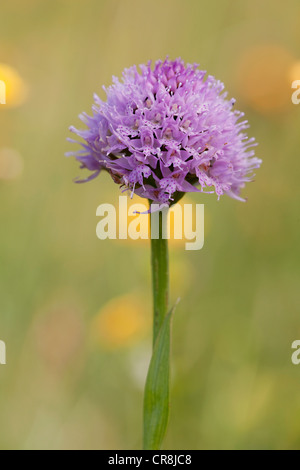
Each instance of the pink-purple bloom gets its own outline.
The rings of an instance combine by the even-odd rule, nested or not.
[[[87,130],[78,130],[73,127],[69,129],[83,139],[81,151],[67,153],[73,156],[81,163],[81,167],[89,170],[93,173],[84,181],[88,181],[97,176],[103,170],[108,171],[115,182],[119,184],[123,190],[128,190],[159,204],[174,204],[185,192],[215,192],[219,197],[225,193],[241,201],[240,192],[247,182],[253,180],[253,170],[259,167],[261,162],[255,155],[253,148],[256,144],[253,138],[249,139],[244,131],[249,127],[247,121],[240,119],[245,115],[234,109],[235,99],[228,100],[222,83],[198,69],[198,65],[185,65],[181,59],[171,61],[167,59],[163,62],[157,60],[152,71],[151,64],[140,66],[141,74],[135,65],[124,71],[122,81],[114,77],[113,84],[106,91],[108,100],[104,103],[96,94],[92,117],[84,113],[79,117],[87,125]]]

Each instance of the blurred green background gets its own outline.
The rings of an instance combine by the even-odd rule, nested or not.
[[[300,368],[291,364],[291,343],[300,337],[299,300],[299,176],[300,164],[299,145],[300,107],[291,103],[291,82],[300,78],[300,1],[240,0],[12,0],[0,5],[0,80],[7,80],[7,105],[0,105],[0,337],[7,345],[7,366],[0,366],[0,449],[136,449],[141,447],[143,386],[151,347],[151,279],[148,242],[101,241],[96,238],[96,209],[99,204],[118,201],[119,190],[105,174],[87,185],[77,186],[71,181],[80,174],[76,161],[64,158],[64,153],[74,147],[66,141],[69,125],[79,126],[78,113],[90,110],[94,91],[104,97],[101,84],[110,85],[112,75],[120,75],[122,68],[168,56],[196,63],[226,83],[229,95],[238,98],[237,108],[245,111],[259,145],[257,153],[264,161],[254,183],[248,185],[243,194],[248,197],[247,205],[224,197],[218,203],[215,196],[191,196],[192,201],[205,203],[206,224],[205,247],[201,252],[185,252],[183,245],[171,244],[172,300],[182,297],[173,324],[173,366],[171,416],[165,449],[298,449],[300,445]]]

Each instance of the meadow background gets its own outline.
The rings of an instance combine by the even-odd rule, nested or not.
[[[96,238],[96,209],[99,204],[118,201],[119,190],[105,174],[89,184],[77,187],[72,180],[80,174],[76,161],[63,157],[73,146],[66,142],[69,125],[79,126],[78,114],[91,108],[94,91],[104,97],[101,84],[110,85],[112,75],[119,75],[124,67],[168,56],[196,63],[226,83],[229,95],[237,98],[237,108],[245,111],[252,127],[249,132],[260,143],[256,153],[265,161],[254,182],[246,187],[247,205],[224,197],[218,202],[215,196],[188,196],[191,201],[205,204],[205,248],[199,252],[186,252],[182,244],[171,243],[172,300],[182,297],[173,322],[173,361],[171,414],[165,449],[300,449],[300,368],[291,364],[291,343],[300,337],[299,298],[299,233],[300,107],[291,103],[291,82],[300,78],[300,6],[298,0],[242,0],[46,0],[14,0],[0,3],[0,79],[7,82],[7,104],[0,107],[0,339],[7,343],[7,366],[0,366],[0,449],[137,449],[141,447],[143,386],[151,348],[151,279],[148,242],[101,241]]]

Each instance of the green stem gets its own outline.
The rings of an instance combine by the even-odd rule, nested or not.
[[[169,309],[169,265],[168,244],[168,240],[163,238],[163,234],[166,234],[167,226],[167,220],[166,213],[159,212],[159,227],[153,227],[154,224],[158,222],[158,215],[152,223],[152,234],[153,230],[160,234],[158,239],[151,239],[151,245],[152,257],[151,255],[152,269],[153,295],[153,306],[154,310],[153,315],[153,349],[155,345],[163,323]]]
[[[144,401],[144,450],[160,450],[167,427],[169,411],[169,386],[170,364],[170,326],[173,310],[169,313],[169,268],[167,230],[167,210],[164,213],[160,212],[151,217],[151,238],[152,260],[153,292],[154,307],[153,330],[153,352],[146,381]]]

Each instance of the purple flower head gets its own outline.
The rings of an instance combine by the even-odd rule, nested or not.
[[[80,118],[87,126],[86,130],[69,129],[84,140],[81,151],[67,153],[76,157],[83,167],[93,172],[84,182],[95,178],[102,170],[108,171],[113,179],[122,188],[157,203],[170,205],[178,201],[184,193],[193,191],[216,193],[218,198],[225,193],[241,201],[240,191],[253,176],[253,170],[261,165],[261,161],[254,156],[255,139],[249,139],[244,131],[249,127],[247,121],[241,120],[243,113],[233,110],[235,100],[228,100],[222,83],[211,76],[206,77],[206,72],[198,70],[198,65],[186,65],[179,59],[172,61],[168,60],[156,62],[153,71],[150,64],[140,66],[141,74],[134,66],[124,71],[122,81],[114,77],[113,84],[106,91],[108,100],[104,102],[96,95],[93,110],[93,117],[83,113]]]

